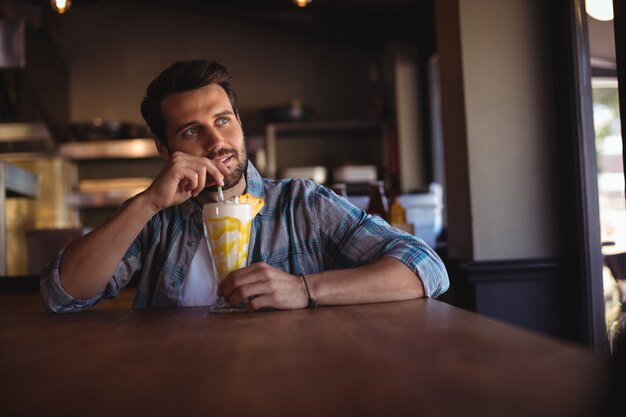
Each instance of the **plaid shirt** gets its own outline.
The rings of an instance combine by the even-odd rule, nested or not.
[[[262,262],[292,274],[312,274],[328,270],[361,266],[383,256],[390,256],[404,263],[421,278],[426,296],[434,297],[446,291],[449,285],[447,273],[438,255],[420,239],[391,227],[382,219],[368,215],[328,189],[309,180],[273,180],[262,178],[252,164],[248,163],[246,174],[246,192],[264,199],[265,206],[253,220],[250,246],[249,263]],[[183,282],[203,235],[202,209],[198,202],[192,198],[179,205],[162,210],[150,220],[130,246],[105,289],[95,297],[85,300],[75,299],[61,287],[59,274],[62,252],[55,256],[42,275],[40,288],[44,304],[50,311],[60,313],[84,310],[102,299],[115,297],[133,276],[139,276],[134,308],[177,306]]]

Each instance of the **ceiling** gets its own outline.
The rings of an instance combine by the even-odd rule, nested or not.
[[[277,25],[296,27],[302,30],[313,30],[319,33],[325,33],[343,38],[370,42],[394,40],[414,42],[426,42],[434,45],[434,0],[313,0],[306,8],[299,8],[290,0],[91,0],[73,0],[73,7],[85,7],[99,1],[116,1],[120,3],[136,3],[152,7],[158,7],[195,13],[217,13],[221,16],[240,19],[261,20]],[[602,22],[589,17],[588,24],[590,51],[595,66],[600,65],[610,69],[615,67],[615,41],[612,21]],[[48,0],[21,0],[29,3],[47,6]]]
[[[432,12],[434,0],[313,0],[307,7],[299,8],[290,0],[176,0],[131,0],[132,2],[154,7],[161,7],[197,13],[218,13],[222,16],[231,16],[240,19],[261,19],[281,25],[294,25],[303,30],[311,29],[355,39],[405,40],[414,41],[420,38],[420,29],[427,22],[435,20]],[[89,3],[98,0],[82,0]],[[77,4],[80,0],[74,0]]]
[[[255,19],[264,18],[278,23],[295,24],[303,28],[320,29],[337,33],[348,34],[353,37],[406,40],[413,41],[423,40],[430,30],[434,32],[434,0],[313,0],[306,8],[299,8],[290,0],[179,0],[175,2],[170,0],[132,0],[132,1],[159,7],[170,7],[199,12],[211,12],[220,11],[240,18],[245,16]],[[588,25],[591,55],[595,62],[615,63],[615,42],[612,21],[604,22],[588,17]],[[81,1],[88,3],[99,0],[75,0],[75,4]]]

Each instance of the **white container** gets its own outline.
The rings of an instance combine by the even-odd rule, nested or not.
[[[441,234],[443,227],[443,204],[442,199],[443,194],[441,186],[435,183],[431,183],[429,193],[415,194],[405,194],[398,197],[398,202],[406,209],[406,223],[413,225],[413,235],[422,239],[431,247],[435,249],[437,238]],[[347,200],[357,207],[366,210],[369,204],[369,196],[359,196],[349,195]]]
[[[414,228],[414,235],[423,239],[431,247],[435,247],[437,238],[442,231],[443,223],[443,205],[438,195],[434,193],[420,194],[403,195],[398,197],[398,201],[406,210],[407,223],[413,224]]]

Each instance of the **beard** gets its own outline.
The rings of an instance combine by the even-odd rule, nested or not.
[[[231,149],[223,148],[218,152],[207,157],[212,159],[220,155],[230,153],[234,162],[234,166],[231,167],[230,174],[224,176],[224,184],[223,189],[228,190],[239,183],[246,169],[248,160],[247,157],[247,153],[244,145],[239,149]],[[209,189],[216,190],[218,186],[213,186]]]
[[[231,173],[224,178],[224,189],[229,189],[238,184],[244,174],[247,164],[247,153],[244,147],[232,155],[236,158],[236,162],[235,166],[231,169]]]

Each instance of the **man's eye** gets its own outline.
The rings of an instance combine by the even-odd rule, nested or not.
[[[199,129],[196,127],[191,127],[183,132],[183,136],[191,136],[196,135],[199,133]]]
[[[227,117],[221,117],[217,119],[216,122],[217,125],[224,125],[229,123],[230,119]]]

